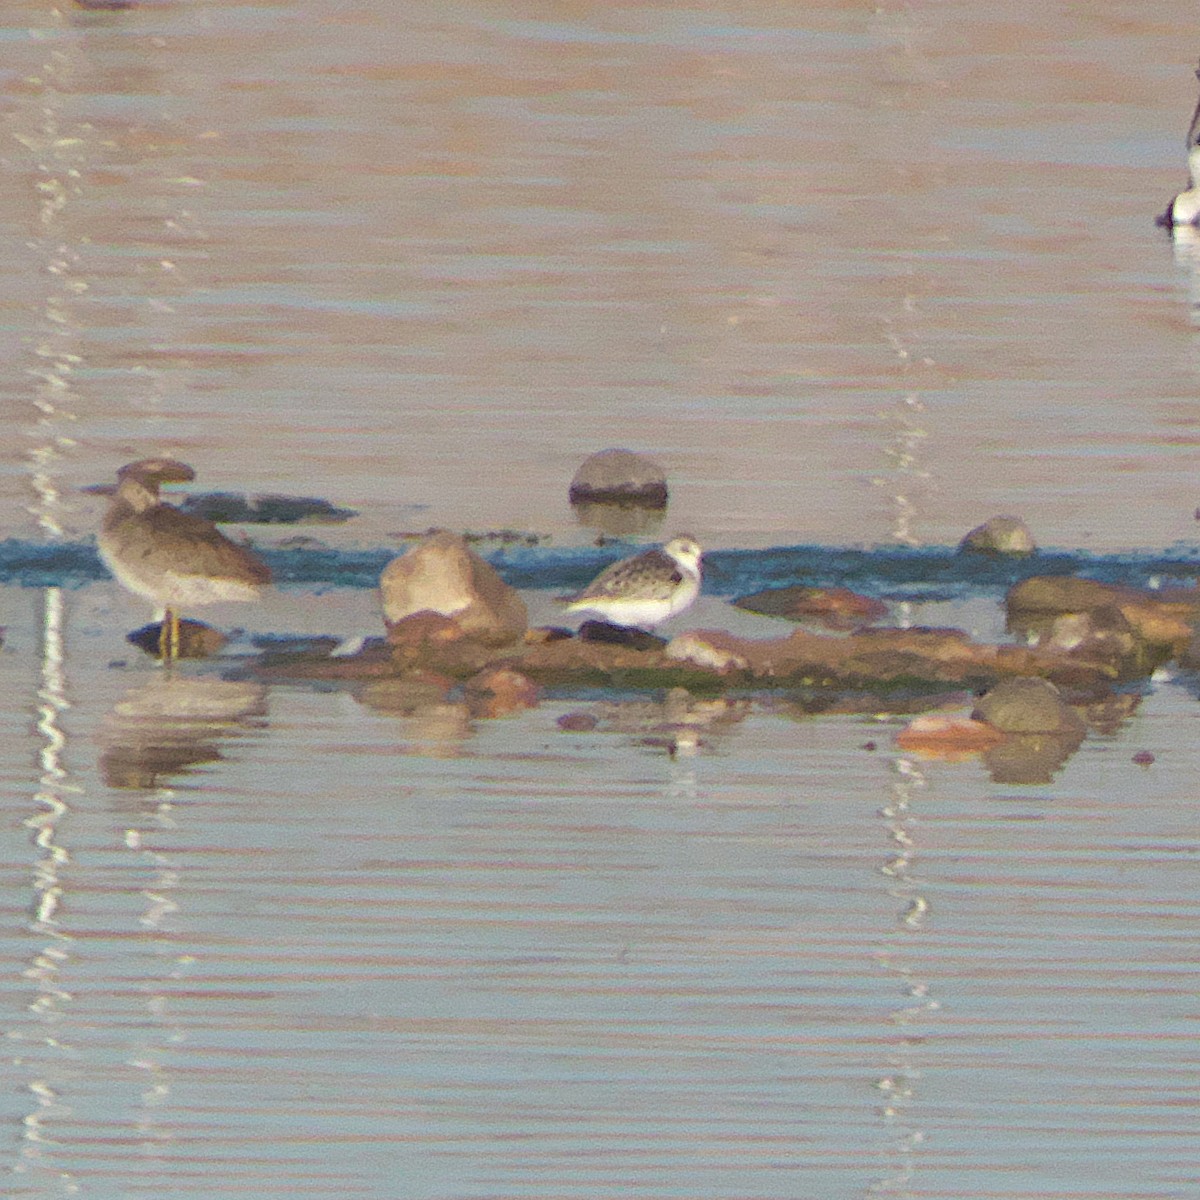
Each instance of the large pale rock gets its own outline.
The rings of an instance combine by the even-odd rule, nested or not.
[[[384,620],[390,627],[417,613],[428,612],[453,619],[467,638],[489,645],[505,645],[521,639],[527,627],[527,607],[514,588],[504,583],[492,567],[466,545],[463,537],[441,529],[430,534],[384,569],[380,583]]]
[[[663,508],[667,504],[668,492],[665,472],[656,462],[642,455],[623,449],[608,449],[592,455],[581,465],[570,485],[569,498],[572,504],[595,502],[607,504],[636,505],[648,508]]]
[[[749,669],[748,660],[733,650],[719,644],[721,639],[695,632],[689,632],[675,637],[665,646],[664,654],[670,660],[690,663],[722,674]]]

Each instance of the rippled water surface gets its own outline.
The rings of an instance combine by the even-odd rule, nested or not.
[[[768,582],[843,583],[889,600],[893,623],[953,624],[998,640],[1004,587],[1039,565],[1138,585],[1193,580],[1199,386],[1193,247],[1151,223],[1180,186],[1197,48],[1193,5],[555,3],[148,0],[120,13],[17,0],[0,11],[0,414],[8,434],[0,451],[0,748],[4,1196],[485,1198],[1171,1200],[1198,1195],[1196,681],[1171,667],[1146,685],[1127,720],[1091,735],[1047,782],[1016,782],[993,762],[923,762],[894,748],[901,717],[808,712],[786,694],[724,698],[553,692],[523,714],[484,721],[462,700],[395,688],[261,685],[236,669],[263,636],[379,633],[374,581],[408,529],[517,529],[541,541],[484,548],[542,621],[559,618],[552,598],[610,559],[565,503],[569,478],[587,453],[618,444],[651,453],[669,472],[672,506],[649,538],[686,528],[713,550],[704,598],[670,627],[768,628],[727,601]],[[324,497],[359,513],[343,526],[246,527],[282,580],[266,604],[205,613],[235,636],[222,659],[163,673],[123,639],[150,615],[103,574],[91,543],[103,500],[84,489],[151,452],[186,458],[204,488]],[[1057,557],[965,571],[942,547],[998,512],[1019,513]],[[589,733],[559,727],[568,712],[597,719]]]

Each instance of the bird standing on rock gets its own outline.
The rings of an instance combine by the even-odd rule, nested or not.
[[[593,611],[611,624],[627,627],[652,627],[692,605],[700,591],[702,550],[696,540],[688,536],[677,536],[660,549],[652,549],[610,565],[583,590],[566,599],[567,611]]]
[[[100,557],[122,586],[154,603],[161,623],[159,653],[166,663],[180,657],[179,609],[214,603],[257,600],[272,578],[269,568],[254,552],[228,539],[212,522],[166,504],[159,496],[160,485],[193,481],[196,472],[187,464],[167,458],[149,458],[130,463],[118,471],[118,485],[103,521],[98,541]]]

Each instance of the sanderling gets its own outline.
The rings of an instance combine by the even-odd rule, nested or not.
[[[628,627],[651,627],[684,610],[696,599],[701,587],[701,548],[692,537],[678,535],[660,549],[652,549],[610,565],[583,590],[567,598],[566,606],[569,611],[592,611],[611,624]]]

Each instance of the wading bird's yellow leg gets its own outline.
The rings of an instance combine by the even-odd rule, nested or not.
[[[167,665],[179,657],[179,634],[178,619],[172,610],[167,609],[164,613],[160,627],[159,644],[159,657]]]

